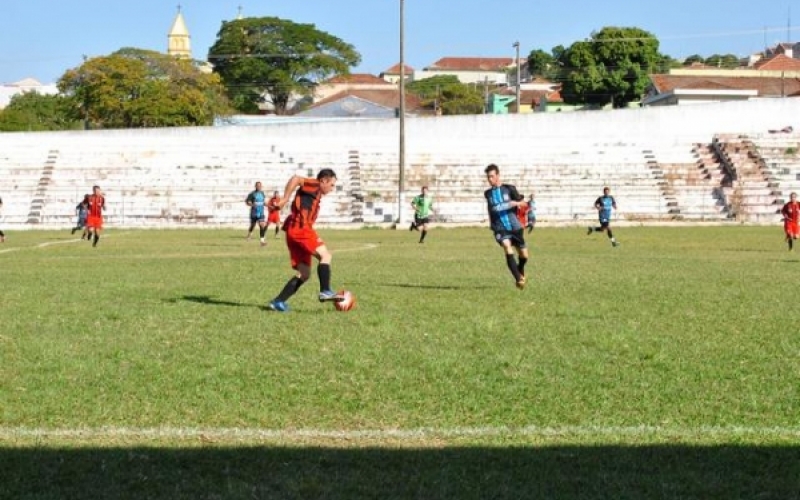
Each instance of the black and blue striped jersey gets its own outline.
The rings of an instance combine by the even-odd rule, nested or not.
[[[503,184],[489,189],[484,192],[487,203],[491,229],[496,232],[507,231],[514,231],[522,229],[521,223],[517,217],[517,209],[510,204],[511,201],[522,201],[524,198],[517,190],[515,186],[507,184]]]

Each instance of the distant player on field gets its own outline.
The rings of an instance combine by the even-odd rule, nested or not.
[[[594,205],[598,212],[600,226],[596,227],[589,226],[587,234],[591,234],[595,231],[601,232],[605,231],[612,244],[616,248],[619,244],[613,235],[610,225],[612,210],[617,210],[617,205],[614,197],[610,195],[610,187],[604,187],[602,196],[598,197]]]
[[[427,233],[427,226],[429,222],[433,204],[433,200],[428,194],[428,187],[424,185],[421,189],[421,194],[413,198],[411,205],[415,212],[414,217],[415,217],[414,222],[411,223],[410,230],[416,230],[421,232],[419,243],[423,243]]]
[[[5,234],[1,229],[0,231],[0,243],[6,242],[5,241]],[[2,199],[2,198],[0,198],[0,209],[2,209],[2,204],[3,206]]]
[[[83,231],[81,238],[82,240],[88,236],[86,227],[87,216],[88,218],[89,199],[90,195],[86,194],[81,202],[77,204],[75,209],[76,211],[77,219],[76,226],[71,229],[71,234],[74,234],[77,230],[82,229]]]
[[[800,202],[797,201],[797,194],[793,191],[790,195],[790,201],[785,204],[782,208],[781,213],[783,217],[784,225],[785,238],[788,245],[789,251],[793,251],[793,241],[797,239],[800,234]]]
[[[320,288],[319,297],[320,302],[344,300],[342,296],[330,289],[332,255],[313,227],[318,215],[321,198],[334,190],[337,178],[335,172],[330,169],[322,169],[317,175],[316,179],[293,176],[286,185],[283,196],[278,204],[282,209],[294,192],[294,198],[291,204],[291,212],[284,222],[283,228],[286,233],[286,242],[290,255],[291,266],[298,272],[286,284],[281,292],[266,306],[273,311],[285,312],[289,310],[287,302],[310,277],[312,260],[312,256],[320,262],[317,268]]]
[[[280,217],[281,207],[279,206],[280,200],[280,195],[278,191],[274,191],[273,196],[268,200],[267,204],[268,216],[265,231],[267,230],[270,224],[275,224],[275,238],[277,238],[280,230]]]
[[[260,237],[261,247],[266,245],[265,235],[266,231],[266,223],[265,208],[266,196],[262,189],[262,184],[260,181],[255,183],[255,189],[247,195],[245,202],[250,208],[250,224],[247,235],[248,241],[256,225],[259,225],[260,231]]]
[[[527,203],[527,222],[526,226],[528,230],[528,235],[532,232],[535,226],[536,222],[536,203],[534,193],[529,194],[529,199]]]
[[[104,196],[99,186],[95,185],[93,188],[93,194],[89,196],[88,203],[88,210],[86,222],[87,236],[87,242],[93,240],[93,247],[97,246],[103,226],[103,212],[106,207]]]
[[[487,180],[491,187],[484,194],[487,203],[490,225],[497,243],[503,248],[508,268],[514,278],[518,289],[523,289],[526,284],[525,266],[528,260],[528,252],[524,237],[523,228],[517,216],[517,210],[521,207],[526,207],[523,196],[518,193],[515,186],[502,183],[499,173],[499,166],[490,163],[485,170]],[[517,262],[514,254],[515,248],[518,258]]]

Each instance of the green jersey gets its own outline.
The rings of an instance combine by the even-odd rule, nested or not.
[[[412,199],[412,204],[415,210],[416,217],[421,218],[426,218],[430,217],[431,208],[433,203],[432,198],[428,196],[419,195]]]

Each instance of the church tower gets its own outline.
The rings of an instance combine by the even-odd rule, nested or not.
[[[178,5],[178,11],[168,35],[168,54],[173,56],[192,59],[191,44],[189,32],[181,12],[181,7]]]

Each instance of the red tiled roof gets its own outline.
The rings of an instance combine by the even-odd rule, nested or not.
[[[384,71],[382,74],[395,75],[400,75],[400,65],[401,64],[397,63],[390,68]],[[404,74],[409,75],[413,75],[413,68],[406,64],[404,67]]]
[[[783,54],[779,54],[766,59],[762,59],[757,62],[754,67],[759,70],[786,71],[800,71],[800,60],[791,58]]]
[[[325,81],[324,84],[381,84],[392,85],[392,84],[372,74],[351,74],[347,75],[337,75]]]
[[[667,93],[676,89],[719,90],[757,90],[759,97],[775,97],[792,95],[800,90],[800,78],[760,77],[727,77],[717,76],[683,75],[654,74],[649,77],[658,93]]]
[[[509,57],[505,58],[500,58],[464,57],[445,57],[440,59],[426,69],[437,70],[466,71],[502,71],[508,68],[514,63],[514,59]]]
[[[341,100],[349,96],[352,96],[374,104],[388,108],[395,108],[399,107],[400,99],[400,91],[393,86],[388,89],[353,89],[340,92],[328,97],[313,104],[309,109],[316,108],[334,102]],[[412,94],[407,93],[405,99],[407,111],[412,112],[421,108],[421,103],[419,98]]]

